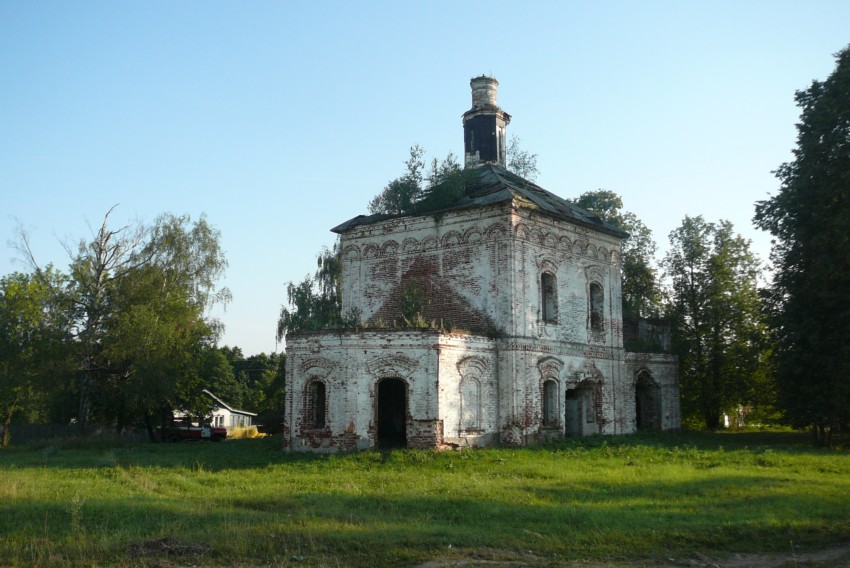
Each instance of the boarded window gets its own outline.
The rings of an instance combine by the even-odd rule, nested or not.
[[[462,380],[460,388],[461,392],[461,430],[474,430],[480,428],[480,384],[475,378],[467,377]]]
[[[557,323],[557,292],[556,277],[551,272],[544,272],[541,276],[542,308],[542,318],[545,323]]]
[[[324,383],[320,381],[314,381],[309,384],[308,407],[308,415],[311,429],[320,429],[325,427],[326,419],[326,388]]]
[[[590,328],[595,331],[603,331],[604,297],[603,290],[601,285],[595,282],[590,284],[589,289],[589,304]]]

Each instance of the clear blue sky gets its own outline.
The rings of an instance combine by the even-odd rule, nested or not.
[[[792,95],[834,70],[833,54],[850,43],[850,1],[580,2],[286,2],[148,1],[58,2],[0,1],[0,242],[14,239],[17,220],[30,232],[38,260],[65,268],[68,260],[60,243],[86,237],[116,203],[115,224],[137,219],[150,223],[159,213],[202,215],[220,230],[230,265],[223,284],[232,290],[233,302],[219,315],[227,327],[222,343],[242,347],[244,354],[275,351],[275,325],[287,282],[313,272],[317,250],[334,242],[329,228],[366,210],[368,200],[401,171],[409,146],[418,143],[433,157],[462,153],[461,114],[471,106],[469,78],[485,73],[500,80],[499,105],[514,117],[508,131],[521,137],[524,148],[539,155],[540,185],[566,198],[599,188],[611,189],[651,228],[663,254],[669,234],[687,214],[730,220],[766,260],[770,238],[752,227],[753,204],[778,188],[771,171],[791,157],[798,114]],[[2,247],[0,274],[26,269],[12,247]]]

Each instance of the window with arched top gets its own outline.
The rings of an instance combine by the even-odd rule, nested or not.
[[[596,331],[603,331],[604,300],[604,294],[602,286],[596,282],[592,282],[589,286],[589,321],[591,330]]]
[[[326,385],[321,381],[316,380],[310,383],[308,388],[307,415],[310,429],[320,429],[325,427],[326,423]]]
[[[547,427],[558,426],[558,389],[556,381],[552,380],[546,380],[543,385],[543,425]]]
[[[541,276],[541,302],[542,320],[546,323],[556,323],[558,317],[557,294],[557,281],[555,275],[550,272],[544,272]]]

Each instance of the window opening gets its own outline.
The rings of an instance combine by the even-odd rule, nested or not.
[[[549,427],[557,426],[558,424],[557,383],[553,380],[548,380],[544,382],[543,389],[543,419],[544,426]]]
[[[604,296],[602,286],[595,282],[590,284],[589,290],[590,294],[590,304],[589,308],[590,314],[590,326],[593,331],[602,331],[603,327],[603,316]]]
[[[556,292],[557,288],[555,275],[545,271],[541,276],[542,304],[542,318],[545,323],[555,323],[557,320],[557,297]]]
[[[326,388],[324,383],[320,381],[313,381],[310,385],[309,397],[310,411],[310,424],[313,429],[320,429],[325,427],[326,419]]]

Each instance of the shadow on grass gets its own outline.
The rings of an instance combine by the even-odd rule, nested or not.
[[[503,493],[486,498],[475,492],[418,493],[416,487],[379,486],[381,479],[368,494],[354,495],[339,491],[290,493],[270,496],[235,490],[228,496],[173,499],[152,495],[128,499],[93,498],[81,503],[47,500],[7,501],[0,503],[0,531],[8,544],[0,550],[0,565],[36,560],[26,543],[40,540],[54,555],[71,563],[78,557],[108,564],[126,562],[131,544],[166,537],[175,537],[184,545],[196,545],[217,563],[240,562],[274,562],[295,556],[319,558],[318,565],[332,558],[342,565],[367,566],[404,563],[466,554],[470,550],[529,551],[540,558],[582,559],[648,559],[675,554],[777,551],[792,541],[799,546],[821,545],[846,539],[849,518],[844,507],[802,487],[792,494],[765,489],[765,479],[754,475],[731,475],[683,482],[654,481],[622,485],[590,481],[577,485],[504,487]]]
[[[439,452],[408,450],[370,451],[334,455],[288,452],[283,451],[280,439],[274,437],[227,441],[222,443],[194,442],[171,444],[138,443],[115,445],[96,443],[88,447],[77,443],[69,447],[51,444],[13,447],[0,450],[0,467],[37,467],[67,469],[123,466],[198,469],[209,471],[244,469],[290,464],[316,465],[337,460],[358,461],[371,467],[378,463],[390,466],[401,463],[413,463],[437,459],[452,460],[461,454],[510,455],[521,453],[531,455],[561,451],[605,451],[628,448],[677,450],[683,448],[706,450],[741,449],[760,451],[767,449],[797,453],[814,453],[835,452],[813,447],[806,432],[752,432],[730,433],[680,432],[658,432],[619,436],[594,436],[523,448],[497,448],[456,452]]]

